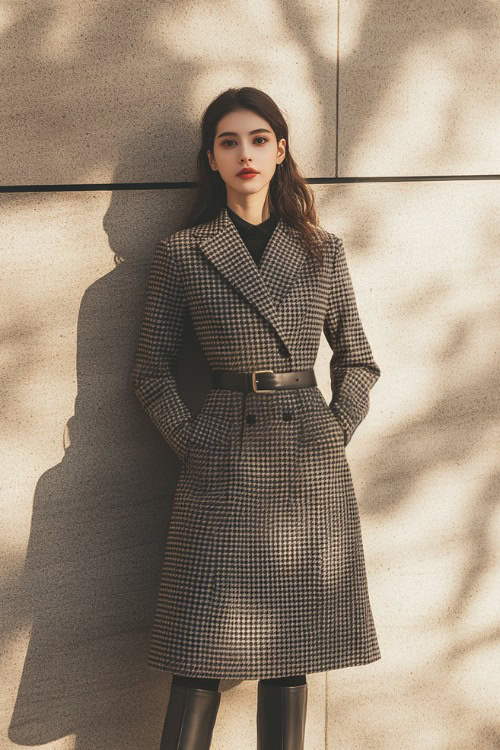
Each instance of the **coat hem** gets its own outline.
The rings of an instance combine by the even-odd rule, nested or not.
[[[187,670],[182,667],[165,664],[161,665],[157,662],[154,664],[148,661],[146,665],[150,670],[179,674],[188,677],[195,677],[209,679],[236,679],[249,680],[270,679],[295,675],[320,673],[340,669],[371,664],[381,659],[381,654],[379,653],[373,656],[363,659],[347,659],[335,662],[326,666],[322,667],[311,668],[304,664],[299,664],[292,668],[288,668],[287,673],[272,671],[264,671],[260,673],[250,672],[243,673],[239,670],[218,672],[216,673],[212,671]]]

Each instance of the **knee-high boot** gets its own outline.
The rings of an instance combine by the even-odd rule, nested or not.
[[[307,706],[307,684],[290,686],[271,685],[258,682],[257,726],[257,750],[303,750],[304,746],[305,729]]]
[[[218,691],[208,690],[172,683],[169,701],[165,719],[161,741],[160,750],[210,750],[213,732],[222,694]]]

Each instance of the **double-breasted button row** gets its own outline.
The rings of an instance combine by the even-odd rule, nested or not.
[[[246,415],[246,422],[249,424],[254,424],[256,421],[256,416],[254,413],[250,413]],[[290,421],[293,417],[293,416],[292,412],[288,411],[284,411],[282,414],[283,421]]]

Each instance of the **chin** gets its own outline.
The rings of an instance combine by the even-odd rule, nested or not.
[[[231,187],[238,192],[247,193],[257,192],[261,190],[268,182],[261,180],[262,176],[260,173],[257,177],[250,180],[242,180],[236,177],[237,185],[231,184]]]

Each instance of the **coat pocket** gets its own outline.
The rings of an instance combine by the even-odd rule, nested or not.
[[[213,416],[203,413],[195,419],[189,436],[183,471],[184,492],[182,500],[195,524],[202,524],[204,529],[210,529],[214,532],[228,522],[229,515],[231,438],[229,425]]]
[[[231,423],[227,416],[214,408],[208,400],[196,415],[191,425],[187,441],[184,463],[186,476],[189,480],[191,493],[196,497],[201,494],[205,496],[205,500],[210,496],[214,498],[226,492],[228,487],[229,465],[231,442]]]
[[[230,424],[226,419],[213,413],[204,406],[201,411],[195,416],[190,429],[187,442],[187,453],[194,446],[223,447],[228,445],[230,436]]]
[[[307,445],[344,445],[344,432],[340,423],[335,415],[327,404],[320,403],[303,416],[301,426],[300,443]]]

